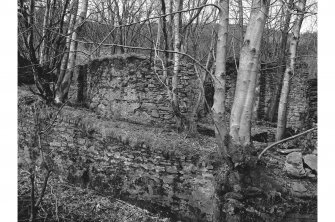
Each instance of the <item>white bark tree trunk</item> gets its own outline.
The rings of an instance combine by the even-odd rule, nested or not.
[[[64,100],[67,96],[70,86],[72,78],[74,72],[76,55],[77,47],[77,41],[76,43],[77,38],[77,34],[82,26],[84,21],[86,17],[88,5],[88,0],[83,0],[82,3],[81,11],[77,22],[76,27],[72,34],[72,41],[70,45],[69,59],[68,70],[64,76],[59,87],[56,92],[55,101],[56,103],[60,103],[64,101]]]
[[[297,9],[297,13],[296,18],[294,24],[292,28],[292,35],[290,40],[289,59],[287,60],[286,71],[285,69],[283,84],[280,99],[278,111],[278,119],[277,123],[276,142],[283,138],[286,127],[287,120],[287,116],[288,100],[290,88],[290,81],[291,77],[294,72],[294,68],[295,64],[297,48],[300,36],[300,31],[301,27],[304,17],[304,12],[306,4],[306,0],[299,0],[295,7]]]
[[[45,42],[47,31],[47,26],[49,19],[50,1],[51,0],[47,0],[45,8],[45,12],[44,16],[43,21],[42,41],[40,48],[40,66],[43,67],[46,60],[45,49]]]
[[[239,7],[238,11],[239,19],[238,21],[240,29],[240,41],[239,45],[240,45],[239,51],[240,51],[243,45],[243,37],[244,33],[243,24],[243,7],[242,0],[237,0],[238,2],[238,9]]]
[[[180,54],[178,53],[174,53],[174,64],[173,68],[172,85],[172,99],[171,104],[172,102],[172,107],[176,120],[177,129],[180,130],[183,126],[183,119],[179,108],[178,95],[178,85],[179,81],[178,77],[180,66]],[[180,31],[181,17],[181,13],[178,13],[174,15],[174,51],[176,52],[180,52]],[[178,0],[176,6],[176,10],[178,11],[182,10],[183,0]]]
[[[227,159],[228,154],[227,149],[225,142],[228,132],[226,124],[225,113],[225,96],[226,86],[225,88],[226,80],[226,67],[227,45],[228,36],[229,16],[229,0],[220,0],[218,5],[220,9],[219,14],[219,23],[218,36],[216,50],[216,58],[214,80],[214,93],[213,100],[212,113],[215,130],[215,134],[218,146],[218,152],[222,159]],[[222,187],[220,183],[221,180],[218,172],[218,175],[215,180],[215,194],[216,198],[214,198],[213,203],[214,212],[213,213],[213,222],[217,222],[222,221],[222,203],[218,196],[222,190]]]
[[[73,0],[71,4],[70,9],[72,12],[69,16],[69,26],[67,34],[68,34],[66,41],[66,45],[65,50],[68,51],[70,50],[71,41],[72,33],[74,29],[76,19],[77,15],[78,7],[78,0]],[[67,69],[68,62],[69,56],[69,52],[65,52],[65,53],[62,60],[60,69],[60,73],[57,80],[56,87],[56,92],[60,86],[61,82],[62,82]]]
[[[283,20],[283,29],[281,35],[282,38],[281,41],[279,56],[279,60],[278,65],[280,66],[278,70],[277,71],[277,83],[275,91],[271,99],[271,102],[268,109],[266,119],[269,121],[274,122],[275,120],[276,115],[276,111],[278,111],[278,106],[281,92],[285,69],[285,62],[287,43],[288,36],[290,23],[291,19],[291,12],[290,12],[283,7],[282,17],[286,17]],[[289,7],[293,4],[293,0],[289,0],[289,4],[288,2]]]
[[[215,133],[218,145],[219,145],[219,151],[221,155],[226,156],[227,154],[224,143],[224,140],[227,134],[227,128],[225,118],[225,87],[226,65],[227,43],[229,19],[228,20],[229,12],[229,0],[220,0],[219,5],[220,9],[219,16],[219,25],[217,45],[216,54],[216,65],[214,79],[214,93],[212,110],[215,129]]]
[[[230,124],[230,135],[234,144],[245,146],[249,145],[250,143],[251,120],[255,94],[256,80],[257,76],[261,41],[265,24],[269,10],[269,6],[270,0],[253,0],[249,24],[246,31],[242,49],[241,48],[239,67],[235,95],[231,113]]]

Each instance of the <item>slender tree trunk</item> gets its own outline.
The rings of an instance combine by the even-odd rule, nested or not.
[[[62,52],[63,49],[67,50],[66,44],[65,42],[65,47],[63,47],[63,40],[64,36],[62,36],[63,32],[64,20],[67,13],[69,2],[70,4],[70,0],[66,0],[63,6],[63,11],[61,17],[60,25],[58,31],[59,35],[56,41],[55,46],[55,53],[56,55]],[[58,62],[57,59],[54,60],[53,67],[57,67],[57,79],[60,75],[62,62],[64,57],[64,54]],[[55,92],[55,89],[52,90]],[[67,33],[67,31],[64,32]],[[65,55],[67,54],[66,52]]]
[[[168,75],[167,68],[168,64],[169,54],[166,50],[169,50],[168,40],[168,36],[167,25],[166,17],[163,17],[162,20],[162,26],[164,41],[164,51],[165,49],[164,56],[164,60],[163,58],[164,64],[163,77],[163,81],[166,82]],[[166,11],[165,0],[161,0],[161,10],[163,15],[167,14],[166,13]]]
[[[233,143],[240,145],[243,147],[248,146],[250,143],[251,120],[254,101],[256,82],[258,71],[258,67],[261,41],[265,24],[269,10],[269,4],[270,0],[253,0],[249,24],[248,25],[240,55],[239,67],[235,95],[231,113],[230,124],[230,136],[232,137]]]
[[[213,117],[215,129],[215,133],[219,148],[220,153],[223,157],[227,155],[224,144],[224,140],[227,134],[227,128],[225,118],[225,87],[226,79],[225,81],[226,73],[226,58],[227,50],[228,28],[229,4],[228,0],[220,0],[219,5],[220,9],[219,16],[219,24],[217,45],[216,54],[216,65],[214,79],[214,91],[215,89],[213,100],[214,102],[212,108]]]
[[[291,17],[291,13],[287,10],[287,12],[283,11],[283,17],[285,14],[284,26],[282,30],[281,37],[282,35],[281,42],[279,56],[279,60],[278,65],[281,66],[277,70],[277,75],[275,92],[272,96],[270,104],[267,113],[266,120],[273,122],[276,120],[276,111],[278,110],[278,106],[281,92],[284,75],[285,69],[285,62],[287,43],[289,28]],[[293,0],[290,0],[288,4],[289,4],[290,7],[293,3]]]
[[[276,142],[282,139],[286,128],[287,116],[288,100],[290,88],[290,80],[294,71],[297,49],[298,41],[299,43],[301,25],[303,21],[304,17],[304,12],[306,4],[306,0],[299,0],[296,6],[297,12],[296,18],[294,24],[292,28],[292,36],[290,42],[290,49],[289,54],[290,54],[289,58],[287,62],[286,69],[284,75],[283,85],[279,104],[277,125]]]
[[[105,22],[106,21],[105,12],[105,6],[103,0],[101,3],[102,10],[101,8],[101,16],[102,22]]]
[[[242,0],[237,0],[238,2],[238,9],[239,19],[238,21],[240,29],[240,41],[239,43],[240,47],[239,49],[240,51],[243,45],[243,37],[244,33],[243,24],[243,7]]]
[[[170,44],[169,49],[173,49],[173,33],[174,15],[170,13],[174,12],[173,11],[173,8],[174,2],[175,1],[171,0],[169,2],[169,12],[171,15],[169,16],[170,20],[169,32],[171,36],[170,37]],[[170,53],[170,58],[168,59],[172,60],[173,59],[173,55],[174,54]]]
[[[287,67],[285,71],[284,76],[282,88],[279,105],[278,112],[277,128],[276,135],[276,141],[278,141],[282,139],[286,128],[287,119],[287,115],[288,99],[290,88],[290,79],[292,72],[293,71],[289,68],[291,67]]]
[[[220,10],[219,13],[219,24],[217,45],[216,54],[216,65],[214,79],[214,90],[215,90],[213,99],[214,101],[212,108],[212,112],[215,129],[215,133],[217,142],[219,149],[218,151],[220,156],[224,159],[228,158],[227,157],[227,153],[225,141],[228,133],[225,116],[225,99],[226,67],[227,45],[228,37],[229,15],[229,0],[220,0],[219,3]],[[218,172],[215,181],[215,197],[213,200],[213,205],[214,211],[213,218],[213,222],[217,222],[222,221],[223,217],[222,213],[222,201],[219,197],[222,190],[220,182],[221,181],[220,174]]]
[[[76,27],[72,34],[72,41],[70,47],[68,70],[68,71],[64,76],[59,87],[56,92],[55,103],[59,103],[63,102],[66,98],[68,94],[74,71],[77,47],[77,34],[82,26],[87,13],[88,4],[88,0],[83,0],[82,5],[81,12],[80,12]]]
[[[47,31],[47,26],[49,19],[50,1],[51,0],[47,0],[45,8],[45,11],[43,21],[42,41],[40,48],[40,65],[41,67],[45,66],[44,62],[46,61],[45,48],[46,37]]]
[[[30,29],[30,32],[28,32],[27,41],[29,50],[29,54],[30,60],[34,66],[33,67],[33,73],[35,85],[37,88],[41,96],[48,101],[52,98],[53,94],[48,83],[44,81],[41,77],[44,73],[44,71],[42,68],[39,64],[39,60],[37,59],[36,54],[34,43],[34,39],[35,15],[35,0],[31,0],[30,3],[29,10],[29,14],[26,25],[27,27],[25,28]]]
[[[171,102],[176,121],[176,125],[178,130],[182,130],[183,125],[184,127],[183,117],[180,111],[178,97],[178,85],[179,81],[178,77],[180,66],[180,54],[178,53],[174,53],[174,64],[173,68],[172,85],[172,100]],[[181,13],[177,13],[174,17],[174,51],[176,52],[180,52],[180,31],[181,17]],[[176,6],[177,11],[180,11],[182,8],[183,0],[178,0]]]
[[[71,41],[71,37],[74,30],[75,23],[77,15],[78,5],[78,0],[73,0],[73,1],[70,8],[72,12],[72,14],[70,14],[69,22],[68,35],[66,41],[66,43],[65,50],[68,51],[70,50]],[[69,52],[65,52],[65,53],[62,60],[60,69],[60,73],[57,80],[56,87],[56,91],[57,91],[61,84],[64,78],[67,68],[69,56]]]
[[[118,25],[121,26],[122,26],[123,20],[121,19],[123,19],[120,14],[120,10],[119,6],[118,1],[114,1],[115,3],[115,7],[116,5],[115,9],[117,13]],[[124,45],[123,38],[124,40],[123,33],[123,27],[121,27],[116,30],[118,30],[117,35],[118,37],[119,35],[119,43],[120,45]],[[122,47],[117,47],[116,52],[118,54],[123,54],[124,52],[124,48]]]
[[[109,22],[113,28],[115,24],[114,18],[115,18],[112,8],[113,9],[111,0],[107,0],[108,14]],[[117,46],[113,46],[112,48],[111,46],[111,54],[114,54],[116,51],[117,50]],[[114,42],[115,41],[114,38],[115,40],[115,35],[113,34],[112,33],[111,38]]]
[[[253,111],[252,120],[257,120],[259,104],[260,104],[260,87],[261,89],[260,82],[260,78],[261,72],[260,70],[261,66],[259,62],[258,64],[258,68],[257,68],[258,70],[256,79],[255,96],[254,100]]]

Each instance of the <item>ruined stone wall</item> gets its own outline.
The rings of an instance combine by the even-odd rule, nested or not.
[[[287,125],[288,127],[297,128],[302,127],[303,121],[304,121],[304,117],[307,113],[308,109],[307,92],[307,81],[308,73],[303,69],[301,69],[296,71],[291,80],[292,85],[291,85],[289,97],[288,112],[287,121]]]
[[[94,60],[88,64],[79,67],[78,86],[78,100],[86,103],[88,107],[104,117],[111,118],[125,118],[145,123],[174,123],[173,114],[166,87],[160,79],[162,79],[162,73],[159,65],[155,73],[153,62],[141,55],[133,54],[126,54],[124,55],[115,55]],[[307,108],[306,92],[307,76],[305,64],[299,64],[296,71],[291,80],[291,88],[289,98],[288,121],[286,126],[296,128],[301,126],[301,120]],[[178,90],[181,111],[187,115],[191,112],[196,102],[199,92],[199,81],[192,64],[182,64],[180,69]],[[276,64],[271,64],[271,68],[263,64],[260,77],[255,116],[261,119],[265,116],[268,107],[270,103],[270,99],[275,89],[276,68],[272,68]],[[235,92],[237,74],[236,69],[238,65],[238,61],[231,59],[227,62],[226,91],[226,110],[229,115],[231,108]],[[214,88],[208,91],[207,89],[213,87],[207,85],[206,91],[212,95]],[[169,70],[169,81],[171,84],[171,74],[172,68],[170,65]],[[212,100],[207,103],[212,106]]]
[[[208,162],[201,160],[192,154],[178,155],[170,150],[155,149],[147,141],[136,138],[131,138],[125,134],[119,134],[123,131],[110,122],[99,119],[96,115],[89,112],[64,107],[49,134],[42,137],[42,148],[48,151],[55,164],[54,169],[59,176],[60,180],[76,185],[93,189],[103,194],[117,197],[147,208],[169,210],[175,219],[185,221],[211,221],[212,210],[212,200],[214,192],[213,179],[213,166]],[[19,111],[20,118],[19,129],[19,156],[24,153],[24,147],[31,137],[34,131],[34,124],[31,108],[21,107]],[[31,148],[31,143],[26,145]]]
[[[164,122],[166,123],[173,122],[173,114],[166,87],[162,78],[162,72],[159,67],[155,72],[152,61],[143,55],[129,54],[117,55],[97,59],[86,65],[79,67],[78,86],[80,92],[78,96],[81,102],[85,101],[88,107],[104,117],[110,118],[117,117],[125,118],[147,123],[153,122]],[[199,92],[198,89],[199,82],[196,74],[193,68],[193,64],[182,64],[180,68],[178,91],[180,102],[180,108],[182,113],[186,114],[190,112],[195,104]],[[171,84],[171,67],[169,67],[169,74],[168,80]]]

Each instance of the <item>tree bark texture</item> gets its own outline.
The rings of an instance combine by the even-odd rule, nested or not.
[[[173,31],[174,19],[174,15],[170,13],[172,13],[173,12],[174,0],[169,0],[169,12],[171,15],[169,16],[169,20],[170,26],[169,24],[168,30],[171,36],[170,37],[170,44],[169,48],[172,49],[173,49]],[[171,52],[169,55],[169,59],[172,60],[173,60],[173,55]]]
[[[241,48],[239,67],[235,95],[231,113],[230,124],[230,135],[235,144],[246,146],[250,144],[251,119],[252,115],[252,110],[254,102],[257,73],[259,72],[258,67],[261,41],[263,33],[265,22],[267,18],[269,10],[269,0],[253,0],[249,24],[246,31],[242,49]]]
[[[229,15],[229,0],[220,0],[218,5],[220,9],[219,14],[219,22],[218,37],[216,49],[216,65],[214,77],[214,91],[212,111],[213,118],[215,130],[215,134],[218,146],[218,151],[220,158],[227,159],[227,148],[225,142],[228,132],[226,124],[225,113],[225,101],[226,67],[227,45],[228,37]],[[222,221],[223,217],[222,212],[222,198],[221,200],[222,184],[221,186],[222,181],[219,170],[215,179],[215,197],[213,200],[213,207],[214,211],[213,216],[213,222],[217,222]]]
[[[296,60],[297,46],[299,41],[300,35],[300,31],[301,27],[304,17],[304,13],[306,4],[306,0],[299,0],[295,7],[297,9],[297,13],[294,24],[292,28],[292,35],[290,41],[289,57],[287,61],[286,67],[280,99],[278,111],[278,119],[277,124],[276,141],[282,140],[286,128],[287,120],[287,116],[288,100],[290,89],[290,81],[292,76],[294,72],[295,60]]]
[[[291,14],[287,9],[285,13],[285,11],[283,11],[283,17],[285,14],[285,18],[281,35],[282,38],[281,41],[278,64],[280,66],[277,70],[277,77],[276,82],[277,82],[274,94],[272,96],[270,104],[268,109],[267,114],[266,120],[273,122],[276,120],[276,113],[278,110],[278,106],[281,92],[284,75],[285,69],[285,61],[287,44],[289,29],[291,18]],[[293,4],[293,0],[290,0],[288,4],[290,6],[289,7]]]
[[[220,155],[225,156],[227,155],[224,144],[224,140],[227,134],[227,128],[225,118],[225,88],[226,64],[227,49],[228,29],[228,24],[229,8],[229,4],[228,0],[220,0],[219,5],[220,9],[219,16],[219,24],[217,45],[216,54],[216,65],[214,77],[214,90],[215,90],[213,98],[214,102],[212,108],[213,120],[214,122],[216,139],[219,146]]]
[[[70,10],[73,12],[70,14],[69,21],[70,21],[69,24],[68,33],[67,31],[68,36],[66,40],[66,43],[65,50],[70,50],[71,41],[71,37],[74,30],[75,23],[77,15],[78,7],[78,0],[74,0],[71,5]],[[69,52],[65,52],[64,56],[63,56],[60,69],[60,73],[57,80],[56,87],[56,91],[57,91],[61,84],[66,72],[68,63],[69,56]]]
[[[238,11],[239,19],[238,21],[240,29],[240,51],[243,45],[243,37],[244,33],[243,24],[243,7],[242,0],[237,0],[238,2]]]
[[[167,82],[168,73],[167,68],[168,64],[169,54],[166,50],[169,50],[168,39],[167,22],[165,15],[163,18],[162,16],[162,28],[164,40],[164,48],[165,52],[164,53],[164,57],[163,61],[164,63],[163,76],[163,80],[166,84]],[[165,0],[161,0],[161,10],[163,15],[167,14],[166,13],[166,9]]]
[[[181,13],[177,13],[174,17],[174,51],[178,53],[174,53],[174,63],[173,67],[172,86],[172,102],[171,100],[172,107],[176,120],[176,125],[178,130],[182,130],[182,128],[184,125],[184,119],[180,111],[178,97],[178,85],[179,81],[178,77],[180,66],[180,54],[177,52],[180,52],[180,31],[181,17]],[[182,10],[183,0],[178,0],[176,6],[176,10],[178,11]]]
[[[81,11],[79,15],[78,21],[76,22],[76,26],[72,34],[72,41],[70,45],[69,59],[68,70],[61,81],[60,86],[57,90],[56,93],[55,101],[56,103],[60,103],[64,101],[64,99],[66,99],[70,86],[72,79],[74,71],[75,65],[77,46],[78,44],[76,40],[77,40],[77,36],[80,29],[81,28],[86,17],[88,5],[88,0],[83,0],[82,5]]]
[[[40,66],[42,67],[46,64],[44,64],[47,59],[46,58],[46,53],[45,48],[46,40],[45,42],[47,31],[47,24],[49,20],[50,1],[51,0],[47,0],[45,8],[44,16],[43,21],[42,41],[40,48]]]
[[[29,49],[29,54],[30,60],[33,65],[33,73],[35,85],[37,88],[41,96],[48,101],[52,98],[53,94],[48,83],[40,77],[42,77],[44,73],[44,72],[42,68],[39,63],[39,61],[36,56],[36,52],[34,44],[34,38],[35,16],[35,0],[31,0],[30,2],[29,11],[29,15],[27,19],[26,28],[31,30],[28,32],[27,41],[27,45]]]

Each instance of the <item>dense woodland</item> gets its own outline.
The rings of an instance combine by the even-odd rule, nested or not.
[[[303,211],[313,205],[316,213],[316,196],[310,197],[285,212],[277,209],[265,213],[255,206],[267,205],[268,195],[258,196],[257,192],[266,193],[265,188],[256,181],[267,171],[268,157],[266,153],[271,152],[275,146],[287,146],[291,143],[305,155],[314,155],[316,148],[315,136],[317,124],[316,98],[317,68],[317,0],[309,0],[134,0],[18,0],[18,80],[19,90],[25,90],[24,96],[19,97],[19,135],[22,135],[20,121],[32,118],[31,124],[34,128],[29,139],[19,140],[19,185],[19,221],[39,221],[46,218],[51,221],[159,221],[168,215],[135,219],[120,217],[115,209],[113,214],[95,212],[91,217],[83,216],[84,208],[73,210],[69,196],[78,195],[78,190],[63,196],[64,205],[53,201],[53,195],[57,201],[55,192],[64,192],[51,189],[59,182],[56,175],[62,170],[50,149],[44,142],[57,123],[60,112],[67,107],[80,110],[89,108],[76,103],[68,94],[77,84],[78,68],[97,59],[114,55],[142,54],[152,62],[155,73],[157,67],[161,73],[156,79],[164,86],[173,115],[174,124],[171,129],[175,134],[198,140],[203,137],[199,129],[200,114],[206,110],[207,125],[215,138],[216,150],[213,185],[214,191],[212,221],[281,221],[271,219],[272,214],[284,221],[287,212]],[[306,95],[310,97],[306,113],[301,118],[303,124],[294,129],[287,128],[287,115],[290,104],[289,97],[292,87],[292,80],[300,71],[306,74]],[[196,103],[187,115],[181,111],[181,94],[178,88],[183,74],[180,67],[184,64],[191,64],[198,81]],[[257,118],[255,109],[259,96],[261,73],[271,74],[274,87],[270,98],[265,105],[267,111]],[[228,74],[233,68],[237,74],[235,91],[231,107],[226,108]],[[257,145],[252,129],[271,125],[275,139],[269,144],[267,140],[269,132],[257,135],[264,144]],[[290,195],[276,191],[271,195],[270,199],[277,199],[270,204],[290,204]],[[312,169],[309,183],[315,183],[316,170]],[[267,177],[261,183],[275,184]],[[77,203],[85,206],[85,199]]]

